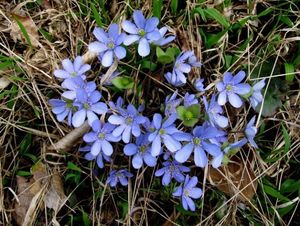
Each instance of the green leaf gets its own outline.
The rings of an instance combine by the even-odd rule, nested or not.
[[[174,59],[171,57],[167,55],[163,55],[165,56],[161,56],[157,58],[158,62],[162,63],[163,64],[168,64],[172,63]]]
[[[166,55],[164,51],[158,46],[156,48],[156,56],[159,57]]]
[[[178,106],[176,109],[177,114],[179,119],[184,120],[185,112],[187,111],[185,107],[183,106]]]
[[[286,179],[281,185],[280,192],[283,194],[288,193],[292,193],[297,191],[300,192],[300,180],[288,179]]]
[[[207,34],[207,41],[205,42],[205,46],[208,48],[210,48],[219,42],[220,39],[227,33],[227,29],[225,30],[220,32],[216,34]]]
[[[229,28],[230,27],[230,23],[227,20],[217,9],[213,8],[206,8],[208,9],[204,9],[204,13],[210,18],[216,20],[218,23],[226,28]]]
[[[24,153],[28,152],[29,148],[31,147],[32,139],[32,135],[30,134],[26,134],[22,141],[21,140],[20,147],[20,154],[26,154]]]
[[[171,4],[170,5],[171,11],[173,15],[177,13],[178,4],[178,0],[171,0]]]
[[[32,173],[28,171],[24,171],[21,170],[17,171],[16,175],[17,174],[19,176],[25,177],[30,176],[32,176]]]
[[[290,27],[293,27],[294,25],[294,24],[291,20],[287,15],[279,15],[279,20],[285,24]]]
[[[98,11],[95,6],[91,1],[90,3],[92,10],[94,18],[98,26],[101,27],[103,26],[100,15],[98,12]]]
[[[161,14],[163,2],[163,0],[155,0],[151,1],[153,2],[153,9],[152,11],[154,16],[160,19],[161,18]]]
[[[286,81],[291,82],[294,80],[295,74],[294,75],[295,70],[294,65],[290,63],[284,63],[285,71],[285,72],[287,75],[285,77]]]
[[[82,218],[84,225],[85,226],[89,226],[91,224],[91,220],[89,218],[88,214],[86,212],[82,211]]]
[[[282,130],[284,138],[285,143],[285,147],[284,148],[286,154],[290,149],[291,144],[291,140],[289,135],[286,129],[282,123]]]
[[[25,38],[27,43],[29,44],[30,48],[33,48],[30,37],[25,27],[24,26],[17,17],[16,15],[13,15],[13,17],[17,23],[22,33]]]
[[[141,69],[147,69],[151,71],[155,71],[157,67],[157,64],[153,62],[145,60],[143,62],[142,60]]]
[[[187,108],[187,111],[191,112],[195,118],[199,118],[200,116],[200,105],[198,104],[194,104],[190,106]]]
[[[112,84],[116,87],[120,89],[129,89],[133,88],[134,84],[134,81],[132,77],[126,76],[119,76],[117,77],[112,80]]]
[[[191,119],[186,119],[183,121],[183,125],[187,126],[188,127],[194,127],[194,125],[200,120],[196,118],[189,118]]]
[[[162,63],[163,64],[168,64],[174,61],[174,56],[176,52],[176,49],[172,48],[168,48],[166,52],[163,51],[160,47],[156,47],[156,53],[158,62]]]
[[[269,195],[282,201],[291,201],[286,197],[281,194],[281,193],[272,187],[268,185],[265,185],[264,183],[263,188],[264,192]]]
[[[71,162],[68,162],[67,164],[67,168],[71,170],[77,171],[78,172],[82,172],[82,171],[78,166]]]

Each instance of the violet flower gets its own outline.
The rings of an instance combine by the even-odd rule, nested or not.
[[[255,136],[257,132],[257,129],[255,125],[254,125],[256,117],[257,116],[253,116],[246,126],[245,133],[246,136],[251,146],[255,147],[253,148],[258,148],[258,147],[255,141],[254,140]]]
[[[91,154],[95,156],[96,156],[101,152],[102,152],[107,156],[111,156],[113,152],[113,148],[110,142],[117,142],[121,140],[121,137],[116,137],[111,134],[112,132],[115,128],[115,126],[109,123],[102,124],[100,120],[99,121],[98,119],[93,121],[91,126],[92,128],[92,132],[87,133],[83,136],[83,140],[86,142],[91,144]]]
[[[125,169],[121,169],[123,170],[112,170],[109,175],[106,182],[108,184],[112,187],[115,187],[120,181],[121,185],[126,186],[128,185],[128,179],[134,176],[133,175],[133,174],[129,172]]]
[[[63,69],[58,69],[54,71],[54,75],[59,78],[64,79],[70,79],[78,77],[80,77],[83,79],[85,79],[87,77],[83,74],[86,73],[89,69],[90,71],[91,67],[89,64],[85,64],[81,56],[77,56],[72,64],[72,61],[69,59],[64,59],[62,62]]]
[[[186,107],[186,108],[192,105],[197,104],[199,103],[197,99],[196,98],[195,94],[190,94],[187,92],[186,94],[185,92],[184,101],[184,107]]]
[[[190,168],[182,165],[174,160],[175,161],[170,162],[170,161],[163,162],[163,167],[155,172],[155,176],[158,177],[163,176],[162,181],[163,186],[166,186],[170,184],[172,178],[173,178],[178,182],[183,182],[185,177],[184,174],[185,173],[190,172]]]
[[[75,113],[74,114],[72,119],[72,123],[74,127],[78,127],[82,125],[87,117],[90,125],[92,125],[93,121],[98,119],[98,116],[95,114],[101,115],[107,112],[108,109],[106,104],[102,102],[99,102],[102,96],[100,92],[96,90],[90,93],[87,93],[86,90],[82,89],[78,89],[76,93],[76,101],[73,106],[77,106],[79,110]]]
[[[163,27],[159,29],[159,34],[160,32],[161,38],[159,40],[155,41],[153,41],[153,45],[154,44],[158,46],[162,46],[167,44],[171,42],[175,39],[175,36],[172,36],[164,37],[167,31],[168,31],[167,27]]]
[[[229,102],[233,107],[238,108],[242,106],[243,105],[243,101],[240,97],[240,95],[245,95],[249,93],[251,89],[250,85],[249,84],[241,83],[241,82],[245,77],[246,75],[244,71],[239,71],[234,77],[231,72],[226,72],[224,76],[223,81],[217,83],[216,86],[218,91],[220,92],[218,98],[218,104],[221,105],[225,105],[228,99],[230,101]]]
[[[228,126],[228,118],[222,115],[223,111],[223,108],[220,106],[216,100],[216,96],[217,95],[213,94],[209,103],[207,102],[206,97],[203,97],[203,100],[206,112],[207,113],[210,124],[216,127],[224,128]]]
[[[73,106],[73,102],[72,100],[56,99],[51,99],[50,98],[49,103],[52,107],[52,112],[55,114],[58,121],[61,122],[67,117],[68,124],[71,125],[72,121],[73,112],[75,107]]]
[[[146,120],[144,116],[140,115],[136,109],[133,105],[129,104],[127,107],[127,110],[122,109],[118,109],[118,111],[119,115],[111,115],[108,119],[109,122],[114,125],[119,125],[113,130],[112,134],[117,137],[121,135],[122,135],[122,139],[125,143],[129,143],[132,134],[136,137],[140,137],[141,133],[140,125],[146,122]]]
[[[205,91],[203,81],[205,80],[203,79],[198,78],[198,80],[197,78],[194,84],[195,89],[200,92],[204,92]]]
[[[77,95],[77,90],[80,89],[84,89],[88,94],[91,93],[96,90],[96,83],[93,81],[88,82],[84,81],[81,77],[75,77],[77,78],[69,79],[65,80],[62,84],[62,88],[67,89],[67,90],[62,93],[62,97],[63,97],[70,100],[75,100]]]
[[[260,102],[261,103],[263,99],[262,93],[261,92],[263,88],[265,85],[265,79],[264,79],[255,84],[252,88],[253,93],[252,94],[249,98],[251,106],[252,106],[254,110]]]
[[[125,155],[130,156],[134,155],[133,156],[132,160],[132,164],[135,169],[139,169],[143,166],[143,162],[145,162],[148,166],[152,167],[156,166],[157,158],[152,156],[151,154],[151,150],[150,143],[148,140],[148,136],[146,135],[140,135],[136,140],[136,141],[135,145],[134,143],[126,144],[124,148],[124,151]]]
[[[216,137],[224,133],[223,131],[220,131],[216,128],[212,126],[206,126],[202,125],[204,126],[196,126],[193,131],[193,136],[191,136],[188,143],[184,145],[184,147],[175,153],[175,158],[178,162],[182,163],[187,161],[193,151],[194,153],[194,161],[196,166],[200,167],[204,167],[207,165],[208,161],[205,151],[214,157],[218,156],[222,153],[221,150],[220,146],[215,144],[211,143],[209,139]]]
[[[97,160],[96,161],[96,162],[99,168],[104,168],[104,163],[103,159],[104,160],[108,162],[111,162],[111,160],[110,156],[105,155],[103,152],[99,152],[98,155],[93,155],[91,152],[91,147],[93,147],[89,144],[85,146],[80,148],[79,151],[82,152],[86,153],[84,158],[89,161]]]
[[[108,33],[107,33],[101,28],[96,27],[93,32],[98,41],[93,42],[89,44],[89,50],[96,53],[100,55],[101,53],[101,62],[104,67],[108,67],[112,65],[114,59],[118,59],[118,60],[122,59],[126,57],[126,49],[122,46],[121,45],[123,42],[125,38],[125,34],[123,33],[119,34],[119,26],[115,23],[109,26]]]
[[[160,154],[162,143],[164,144],[169,151],[174,152],[180,149],[181,148],[181,144],[178,140],[173,137],[173,134],[181,132],[176,128],[176,127],[174,123],[177,118],[176,114],[171,115],[163,121],[162,117],[160,114],[156,113],[155,115],[154,113],[152,124],[154,128],[152,132],[150,134],[148,138],[149,140],[152,144],[151,148],[151,152],[152,156],[157,156]]]
[[[176,187],[174,193],[173,191],[173,196],[177,197],[181,197],[181,200],[183,208],[188,211],[190,209],[191,211],[195,211],[195,204],[193,200],[194,199],[199,199],[202,195],[202,190],[196,186],[198,182],[198,178],[195,176],[194,176],[190,178],[188,174],[185,178],[184,183],[183,185]]]
[[[157,29],[157,24],[158,26],[159,22],[158,18],[154,17],[147,19],[143,16],[142,11],[138,10],[134,10],[133,17],[134,23],[131,22],[127,20],[123,21],[122,26],[122,27],[129,35],[126,36],[124,40],[124,44],[127,46],[132,44],[133,43],[138,42],[138,52],[140,56],[144,57],[149,55],[150,53],[150,43],[156,41],[157,41],[161,38],[161,34],[160,33]]]
[[[177,97],[177,92],[174,92],[173,94],[166,97],[164,107],[165,105],[165,109],[164,112],[165,116],[170,116],[172,114],[176,113],[176,109],[179,105],[181,102],[182,101],[181,98],[176,99]]]

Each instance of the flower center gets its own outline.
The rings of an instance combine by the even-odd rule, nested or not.
[[[186,189],[184,189],[184,192],[183,192],[185,196],[189,196],[189,191]]]
[[[125,122],[127,125],[131,125],[131,124],[133,121],[132,117],[127,117],[129,118],[126,118]]]
[[[228,90],[229,92],[233,90],[233,87],[231,85],[227,85],[226,88],[227,92]]]
[[[87,103],[84,103],[83,106],[84,109],[89,109],[90,107],[91,106]]]
[[[77,73],[76,72],[72,72],[71,75],[72,77],[76,77]]]
[[[194,138],[194,140],[193,140],[195,145],[200,145],[201,141],[201,139],[199,138]]]
[[[138,32],[138,34],[142,37],[146,35],[146,33],[144,29],[140,29]]]
[[[112,49],[115,47],[114,42],[110,41],[108,45],[109,48]]]
[[[73,107],[73,103],[71,102],[67,102],[66,104],[66,108],[72,108]]]
[[[188,111],[189,112],[186,112],[185,116],[186,120],[189,120],[193,118],[193,114],[192,113]]]
[[[160,136],[161,135],[165,134],[165,130],[164,129],[160,129],[159,132]]]
[[[105,133],[102,132],[98,134],[98,138],[100,139],[104,139],[105,137]]]
[[[174,172],[175,170],[175,166],[171,165],[169,168],[170,173],[171,172]]]
[[[143,153],[146,151],[146,146],[144,145],[142,146],[140,146],[139,150],[142,154]]]

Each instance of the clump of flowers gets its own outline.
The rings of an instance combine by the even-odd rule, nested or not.
[[[193,70],[203,66],[192,50],[188,51],[182,51],[176,47],[166,47],[165,51],[159,48],[169,44],[175,40],[175,36],[167,34],[167,27],[158,28],[159,20],[155,17],[145,18],[141,11],[134,10],[133,15],[133,21],[125,20],[119,25],[115,23],[110,25],[107,32],[102,28],[96,27],[93,32],[97,40],[89,44],[89,51],[97,53],[100,61],[104,67],[108,67],[121,60],[126,61],[127,53],[137,48],[137,59],[142,59],[143,66],[148,65],[149,70],[157,57],[155,64],[165,65],[158,74],[163,75],[159,80],[164,81],[164,85],[169,86],[175,91],[167,93],[166,97],[160,98],[161,102],[156,100],[150,103],[157,106],[153,108],[148,104],[149,100],[143,97],[143,88],[145,83],[139,83],[147,78],[138,73],[135,77],[120,74],[119,71],[131,70],[121,65],[114,71],[107,70],[108,76],[102,74],[98,85],[98,79],[90,81],[88,74],[92,66],[85,63],[81,56],[77,56],[73,62],[69,59],[62,60],[62,69],[54,70],[54,75],[62,81],[62,94],[60,98],[48,100],[53,112],[56,116],[58,121],[62,122],[66,119],[69,126],[80,127],[87,121],[92,129],[82,137],[86,145],[79,149],[88,161],[96,161],[98,168],[105,169],[112,169],[107,177],[106,183],[111,187],[115,187],[119,184],[126,186],[133,177],[136,170],[158,167],[154,175],[162,178],[162,186],[168,186],[175,182],[173,196],[180,197],[184,210],[196,211],[195,200],[202,197],[202,190],[197,187],[198,181],[197,175],[192,176],[191,166],[197,170],[210,166],[217,168],[222,165],[224,157],[233,149],[240,148],[249,143],[253,148],[258,148],[258,144],[254,141],[257,130],[254,116],[245,127],[244,137],[229,144],[229,134],[233,133],[229,127],[229,118],[225,113],[225,107],[238,108],[246,106],[248,101],[254,109],[263,99],[261,92],[265,83],[263,79],[252,87],[245,81],[247,77],[245,71],[239,71],[235,76],[230,72],[226,72],[221,81],[216,82],[215,90],[209,94],[202,78],[193,79],[194,93],[177,90],[173,87],[183,86],[190,81],[188,74]],[[104,91],[110,95],[102,95],[102,86],[107,86]],[[133,169],[124,169],[124,162]],[[123,90],[129,90],[128,95],[122,95]],[[150,88],[155,92],[159,90],[155,86]],[[136,55],[132,51],[130,57]]]

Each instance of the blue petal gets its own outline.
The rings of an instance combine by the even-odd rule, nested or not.
[[[175,190],[172,194],[173,196],[178,197],[182,196],[182,192],[183,190],[181,186],[178,187],[177,186]]]
[[[124,30],[129,33],[132,34],[138,34],[138,30],[136,26],[136,25],[131,22],[127,20],[126,20],[122,22],[122,26],[123,30]]]
[[[154,157],[159,155],[160,154],[161,146],[161,139],[159,135],[157,135],[153,141],[152,144],[151,149],[151,153],[153,157],[154,155]]]
[[[202,195],[202,189],[198,188],[192,188],[189,192],[189,196],[194,199],[197,199],[201,197]]]
[[[72,123],[74,127],[78,127],[82,125],[84,122],[86,118],[86,111],[87,110],[83,109],[79,111],[78,111],[74,114],[72,119]]]
[[[122,139],[124,142],[125,143],[129,143],[131,136],[131,127],[130,126],[126,126],[125,129],[122,134]]]
[[[183,148],[176,152],[175,157],[176,161],[181,162],[179,163],[183,163],[187,161],[191,154],[193,150],[193,144],[191,143],[187,143],[189,144],[186,144]]]
[[[225,90],[221,92],[220,92],[218,96],[218,104],[221,105],[221,106],[226,104],[227,100],[227,94]]]
[[[157,31],[153,31],[149,33],[146,35],[146,37],[148,40],[148,41],[152,43],[152,42],[159,41],[160,38],[161,40],[161,36],[159,32]]]
[[[224,76],[223,80],[225,84],[227,84],[231,82],[233,78],[232,73],[228,72],[227,71],[224,75]]]
[[[94,132],[88,132],[90,133],[86,133],[83,137],[83,140],[88,143],[95,142],[93,141],[97,140],[97,134]]]
[[[246,74],[244,71],[239,71],[233,78],[231,81],[234,83],[232,84],[238,84],[239,83],[245,78]]]
[[[128,46],[137,41],[140,39],[140,36],[136,35],[127,35],[124,39],[123,44],[124,42],[124,45]]]
[[[251,90],[251,88],[249,84],[238,84],[234,86],[233,87],[233,92],[238,93],[236,94],[244,95],[248,94]]]
[[[109,48],[103,43],[101,43],[97,41],[90,43],[88,46],[89,51],[93,52],[98,53],[98,54],[103,52],[107,50]]]
[[[207,164],[208,163],[207,156],[206,157],[205,153],[203,149],[199,147],[195,147],[194,154],[194,158],[195,164],[196,166],[204,168]]]
[[[104,67],[108,67],[112,65],[113,61],[113,51],[111,50],[107,50],[104,54],[102,58],[102,61],[101,62]]]
[[[93,111],[87,110],[87,116],[89,125],[91,126],[94,121],[99,119],[98,118],[98,117]]]
[[[113,136],[118,137],[124,132],[126,125],[122,124],[121,125],[114,129],[114,131],[112,133]]]
[[[151,167],[154,167],[155,166],[157,162],[157,158],[152,156],[150,153],[145,153],[144,156],[144,161],[146,164],[147,165]]]
[[[108,119],[109,122],[114,125],[119,125],[124,123],[125,122],[123,117],[116,115],[111,115]]]
[[[233,107],[238,108],[242,106],[243,105],[243,101],[241,99],[237,94],[231,92],[229,93],[228,94],[228,99],[230,103]],[[219,97],[220,99],[220,96]]]
[[[69,60],[71,59],[64,59],[62,62],[63,67],[67,72],[72,73],[74,72],[74,68],[73,63]]]
[[[102,149],[104,154],[108,156],[111,156],[113,152],[113,148],[111,144],[107,141],[106,140],[102,140]]]
[[[175,152],[181,148],[181,146],[180,142],[179,142],[175,140],[170,136],[166,134],[164,135],[163,136],[163,142],[167,149],[172,152]]]
[[[142,12],[143,11],[138,10],[134,10],[133,17],[135,23],[139,29],[145,29],[145,25],[146,21],[144,16]]]
[[[100,115],[106,113],[108,109],[106,104],[101,102],[99,102],[97,103],[92,105],[90,109]]]
[[[194,201],[190,198],[189,197],[185,197],[186,200],[189,208],[191,211],[195,211],[195,205]]]
[[[70,73],[64,70],[58,69],[54,71],[54,75],[59,78],[65,79],[70,77]]]
[[[108,41],[107,33],[101,28],[97,27],[96,27],[93,32],[93,33],[98,40],[99,41],[103,43],[109,42]]]
[[[141,168],[143,164],[143,160],[140,155],[141,154],[138,154],[134,155],[134,156],[132,160],[132,164],[135,169],[139,169]]]
[[[169,171],[165,172],[165,173],[162,179],[162,183],[165,187],[166,186],[171,182],[171,175]]]
[[[114,52],[116,56],[118,59],[122,59],[126,57],[126,50],[125,48],[121,46],[117,46],[114,50]]]
[[[113,40],[116,40],[119,34],[119,26],[115,23],[114,23],[110,25],[108,32],[109,38]]]
[[[160,129],[162,120],[162,116],[160,114],[156,113],[155,113],[153,117],[153,122],[154,126],[156,129]]]
[[[93,156],[97,156],[100,152],[101,150],[102,142],[100,140],[96,140],[98,141],[95,141],[91,148],[91,153]]]
[[[124,151],[125,155],[130,156],[136,154],[138,151],[138,149],[136,145],[131,143],[130,144],[126,144],[123,151]]]
[[[146,20],[145,31],[147,32],[151,32],[156,29],[158,24],[159,24],[159,21],[157,17],[152,17]],[[160,35],[159,31],[157,31],[157,32],[159,33],[159,37]]]
[[[141,38],[138,45],[138,52],[140,56],[144,57],[149,55],[150,51],[150,46],[146,38]]]

